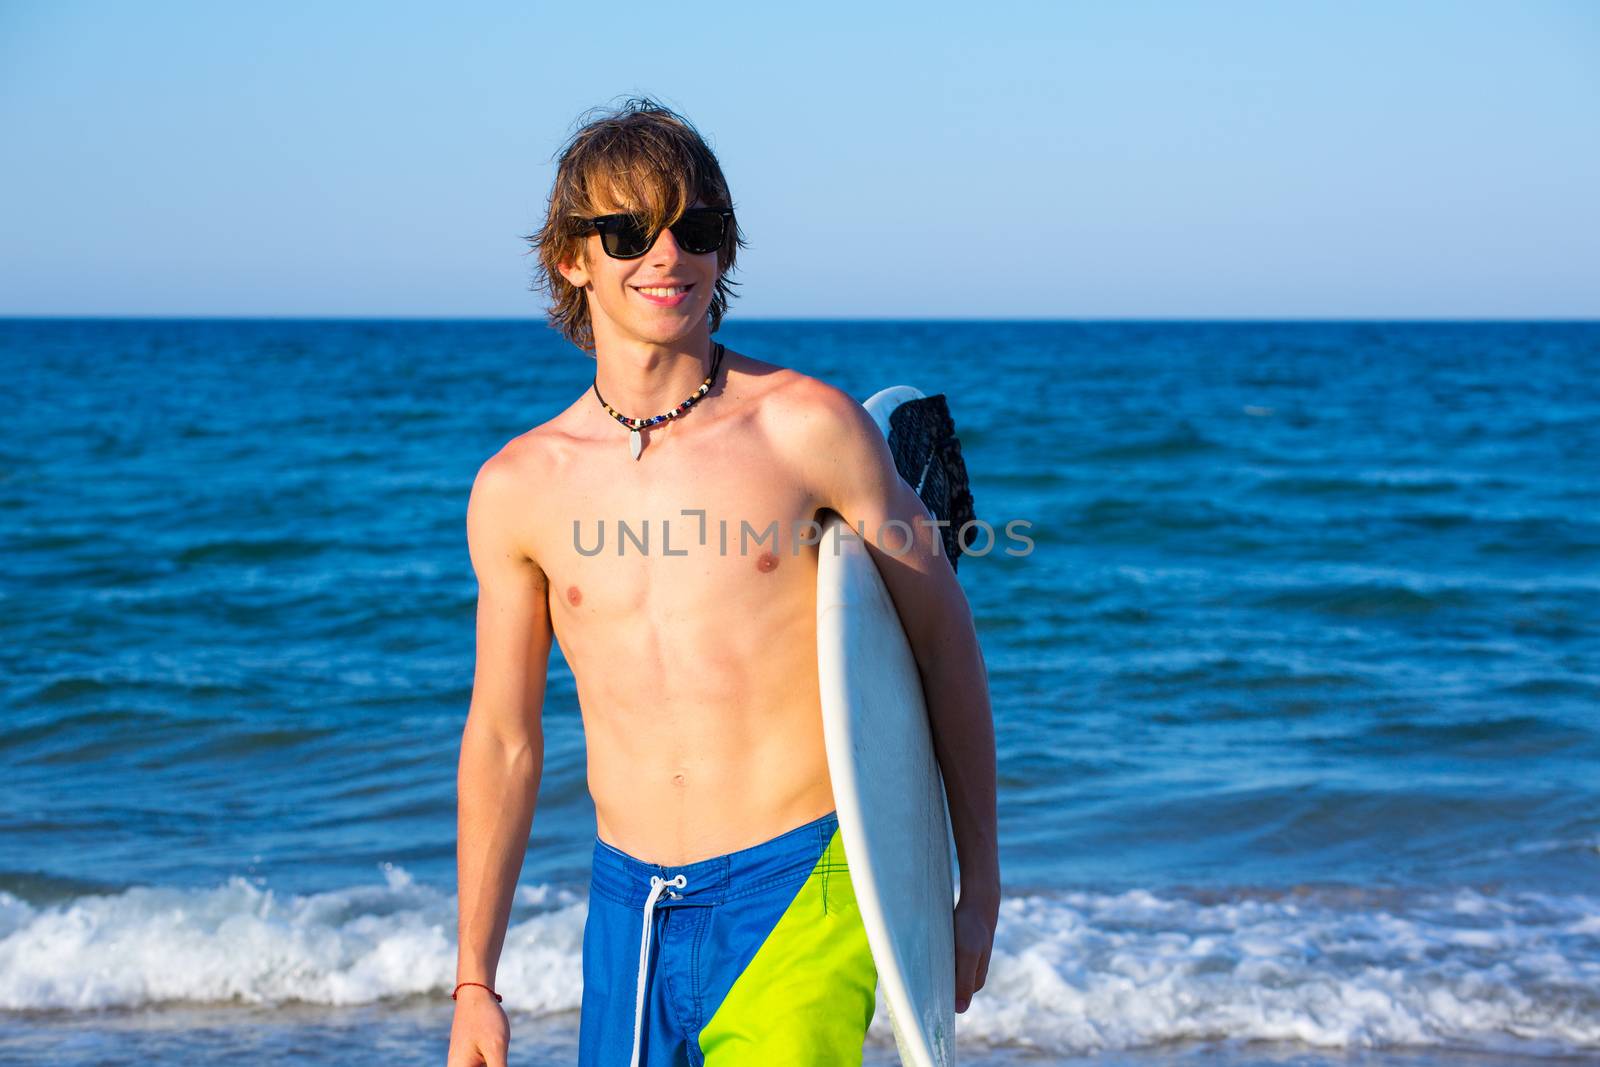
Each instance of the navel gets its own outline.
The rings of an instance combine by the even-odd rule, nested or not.
[[[773,571],[779,566],[779,559],[776,554],[770,551],[764,551],[758,558],[756,564],[757,569],[764,573]]]
[[[576,607],[582,603],[582,594],[578,586],[574,585],[568,588],[566,592],[566,597],[570,605]]]

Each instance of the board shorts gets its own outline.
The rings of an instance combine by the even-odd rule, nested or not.
[[[861,1065],[865,1033],[874,1014],[877,976],[846,863],[835,811],[757,845],[676,867],[641,861],[596,837],[582,958],[583,983],[578,1056],[579,1067],[758,1067]]]

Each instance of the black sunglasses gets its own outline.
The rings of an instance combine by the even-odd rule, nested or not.
[[[660,232],[647,232],[643,221],[639,216],[623,213],[579,220],[582,226],[582,233],[597,231],[602,239],[602,247],[608,256],[618,259],[629,259],[641,257],[652,248]],[[690,208],[669,228],[675,240],[684,251],[693,254],[707,254],[719,250],[724,243],[728,226],[735,219],[732,208]]]

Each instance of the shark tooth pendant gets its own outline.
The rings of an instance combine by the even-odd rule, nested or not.
[[[637,428],[630,429],[630,440],[629,442],[632,458],[637,461],[641,455],[642,447],[642,436],[640,432]]]

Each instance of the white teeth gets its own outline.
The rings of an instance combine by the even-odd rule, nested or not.
[[[648,288],[640,287],[639,291],[646,294],[659,297],[669,297],[678,295],[687,292],[687,287],[659,288]]]

